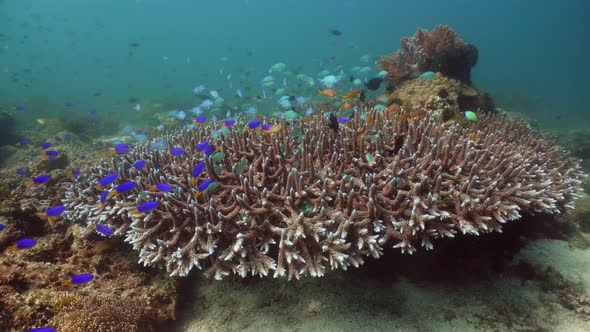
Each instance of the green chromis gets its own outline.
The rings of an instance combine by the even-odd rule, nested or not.
[[[478,117],[476,113],[468,110],[464,112],[465,116],[469,121],[476,122],[478,121]]]

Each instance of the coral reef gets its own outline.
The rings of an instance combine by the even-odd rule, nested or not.
[[[446,76],[457,79],[470,85],[470,76],[471,68],[477,63],[478,52],[476,47],[463,41],[457,37],[456,32],[449,27],[439,25],[432,30],[418,29],[413,37],[403,37],[400,44],[401,48],[395,53],[380,58],[380,68],[389,73],[384,79],[395,85],[404,80],[416,78],[424,72],[428,71],[439,72]]]
[[[62,170],[54,170],[52,180],[39,187],[29,187],[24,183],[26,178],[13,179],[11,185],[16,186],[8,198],[0,200],[0,223],[7,226],[0,231],[0,331],[18,331],[39,326],[54,325],[61,331],[131,331],[135,330],[149,331],[155,324],[175,317],[176,286],[174,282],[158,271],[142,268],[136,264],[136,258],[127,245],[116,239],[106,239],[98,235],[94,229],[66,222],[62,219],[54,220],[55,226],[38,218],[37,213],[43,211],[46,207],[58,204],[65,188],[73,179]],[[81,272],[92,273],[96,276],[88,285],[62,286],[61,281]],[[38,245],[28,249],[12,250],[7,248],[22,237],[34,237]],[[129,329],[113,329],[114,318],[118,325]],[[15,176],[2,174],[2,180]]]
[[[501,224],[526,214],[563,212],[572,207],[584,176],[578,161],[523,123],[511,121],[500,115],[483,116],[477,123],[442,123],[441,117],[425,116],[399,121],[400,115],[366,109],[364,114],[358,112],[336,131],[321,115],[283,125],[276,133],[236,128],[219,135],[222,124],[210,123],[168,138],[171,147],[183,147],[184,156],[150,149],[149,144],[139,144],[129,152],[88,170],[85,180],[70,185],[63,200],[69,220],[107,225],[139,251],[140,263],[164,268],[172,275],[186,276],[195,266],[218,280],[229,273],[265,276],[274,271],[274,277],[322,276],[328,269],[344,269],[362,264],[367,256],[380,257],[385,247],[399,248],[402,252],[413,253],[419,246],[432,250],[432,239],[453,237],[459,233],[475,235],[501,230]],[[95,187],[100,178],[116,172],[119,180],[106,189],[114,192],[115,185],[128,181],[136,181],[134,189],[101,201],[101,191]],[[208,156],[194,155],[195,147],[205,141],[219,151]],[[175,190],[163,192],[150,187],[163,182],[173,185]],[[154,199],[159,205],[142,212],[137,206]],[[206,169],[194,179],[190,171],[203,161]],[[131,166],[139,158],[147,161],[140,169]]]
[[[402,111],[406,113],[414,111],[434,112],[441,115],[444,121],[454,120],[462,122],[465,118],[463,113],[467,110],[477,111],[485,113],[490,113],[495,111],[494,105],[490,97],[486,94],[460,81],[441,75],[439,72],[433,79],[416,79],[405,81],[398,86],[392,93],[387,96],[388,100],[387,106],[389,111],[395,113]]]

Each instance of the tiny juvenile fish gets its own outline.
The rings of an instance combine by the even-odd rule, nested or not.
[[[28,186],[37,186],[42,184],[50,180],[51,179],[51,175],[47,174],[41,174],[33,179],[31,182],[29,182]]]
[[[167,155],[172,156],[170,155],[179,156],[183,154],[184,154],[184,150],[182,148],[178,147],[173,147],[168,150]]]
[[[50,142],[44,142],[40,147],[41,150],[45,150],[51,146],[53,144]]]
[[[200,152],[206,149],[209,144],[209,142],[206,141],[198,143],[195,149],[196,151]]]
[[[117,144],[113,147],[109,148],[109,150],[113,155],[120,154],[126,154],[129,150],[130,148],[128,144],[120,143],[118,144]]]
[[[31,248],[37,244],[37,240],[30,238],[21,238],[13,245],[7,248],[10,250],[25,249]]]
[[[65,206],[61,205],[57,206],[55,206],[47,208],[45,212],[39,213],[37,214],[39,218],[46,220],[51,219],[49,218],[57,216],[61,214],[65,211]]]
[[[89,273],[82,273],[84,274],[79,274],[72,276],[71,277],[67,279],[62,281],[61,284],[63,286],[73,286],[75,285],[87,283],[94,279],[94,275]]]
[[[195,194],[195,198],[198,198],[209,186],[212,182],[209,178],[205,179],[204,179],[198,187],[197,189],[197,193]]]
[[[203,153],[207,156],[208,156],[216,152],[217,150],[217,148],[216,147],[212,145],[208,145],[205,149]]]
[[[114,190],[109,193],[107,198],[111,197],[115,195],[123,193],[128,192],[135,188],[137,182],[133,181],[128,181],[118,185]]]
[[[99,190],[101,190],[112,183],[117,180],[118,176],[118,174],[116,173],[113,173],[109,174],[100,179],[98,185],[95,187]]]
[[[47,326],[43,327],[39,327],[26,330],[23,332],[56,332],[58,331],[56,327],[50,326]]]
[[[169,192],[174,190],[174,186],[171,185],[167,183],[159,183],[157,184],[148,186],[149,190],[156,191]]]
[[[197,163],[194,167],[191,174],[192,176],[192,181],[191,181],[194,186],[195,183],[197,178],[201,175],[204,170],[206,166],[205,162],[204,161],[200,161],[202,162]]]
[[[263,120],[258,119],[250,121],[247,125],[247,128],[245,129],[254,129],[261,125],[262,121]]]
[[[137,206],[132,212],[132,213],[137,214],[148,212],[155,209],[159,206],[159,202],[157,201],[148,201]]]
[[[205,122],[207,118],[207,117],[203,115],[200,115],[196,117],[193,121],[194,124],[200,124]]]
[[[146,164],[146,160],[142,159],[138,160],[133,163],[133,167],[137,168],[135,169],[140,169]]]
[[[97,232],[104,236],[109,236],[113,234],[115,232],[106,226],[99,224],[97,224],[93,226]]]

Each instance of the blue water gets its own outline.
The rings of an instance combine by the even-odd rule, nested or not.
[[[26,127],[34,117],[72,116],[96,109],[98,113],[113,112],[123,121],[138,121],[143,115],[133,109],[135,97],[146,112],[192,107],[196,102],[192,90],[198,83],[217,89],[222,95],[251,85],[253,95],[259,94],[260,81],[274,63],[284,62],[292,71],[310,73],[339,66],[346,69],[363,63],[358,59],[365,54],[371,55],[370,67],[379,56],[396,51],[401,37],[412,35],[417,27],[432,28],[440,23],[452,26],[464,40],[479,48],[479,61],[473,72],[473,82],[478,88],[499,96],[497,103],[514,104],[549,126],[587,124],[588,99],[585,95],[590,74],[587,56],[589,49],[587,33],[590,29],[584,21],[590,8],[589,2],[582,0],[511,1],[438,1],[346,0],[342,1],[244,0],[199,1],[177,0],[0,0],[0,107],[10,109],[17,105],[25,105],[27,109],[17,114],[20,127]],[[342,36],[331,35],[329,29],[340,29]],[[72,102],[74,106],[66,107],[65,102]]]

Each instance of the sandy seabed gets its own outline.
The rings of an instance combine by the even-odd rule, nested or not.
[[[443,249],[439,252],[420,253],[413,257],[391,253],[358,269],[328,273],[325,277],[288,281],[284,279],[230,278],[220,281],[205,279],[199,276],[187,279],[185,295],[178,320],[168,329],[180,332],[215,331],[574,331],[590,331],[590,299],[586,296],[590,289],[590,247],[584,245],[590,238],[589,234],[578,233],[576,240],[541,237],[534,239],[525,239],[516,235],[505,240],[526,242],[511,253],[498,253],[496,248],[483,249],[481,254],[470,252],[465,259],[459,255],[450,258],[442,255],[453,255],[462,250],[471,251],[478,247],[477,240],[463,248]],[[499,235],[494,241],[503,241]],[[485,239],[482,246],[487,247]]]

